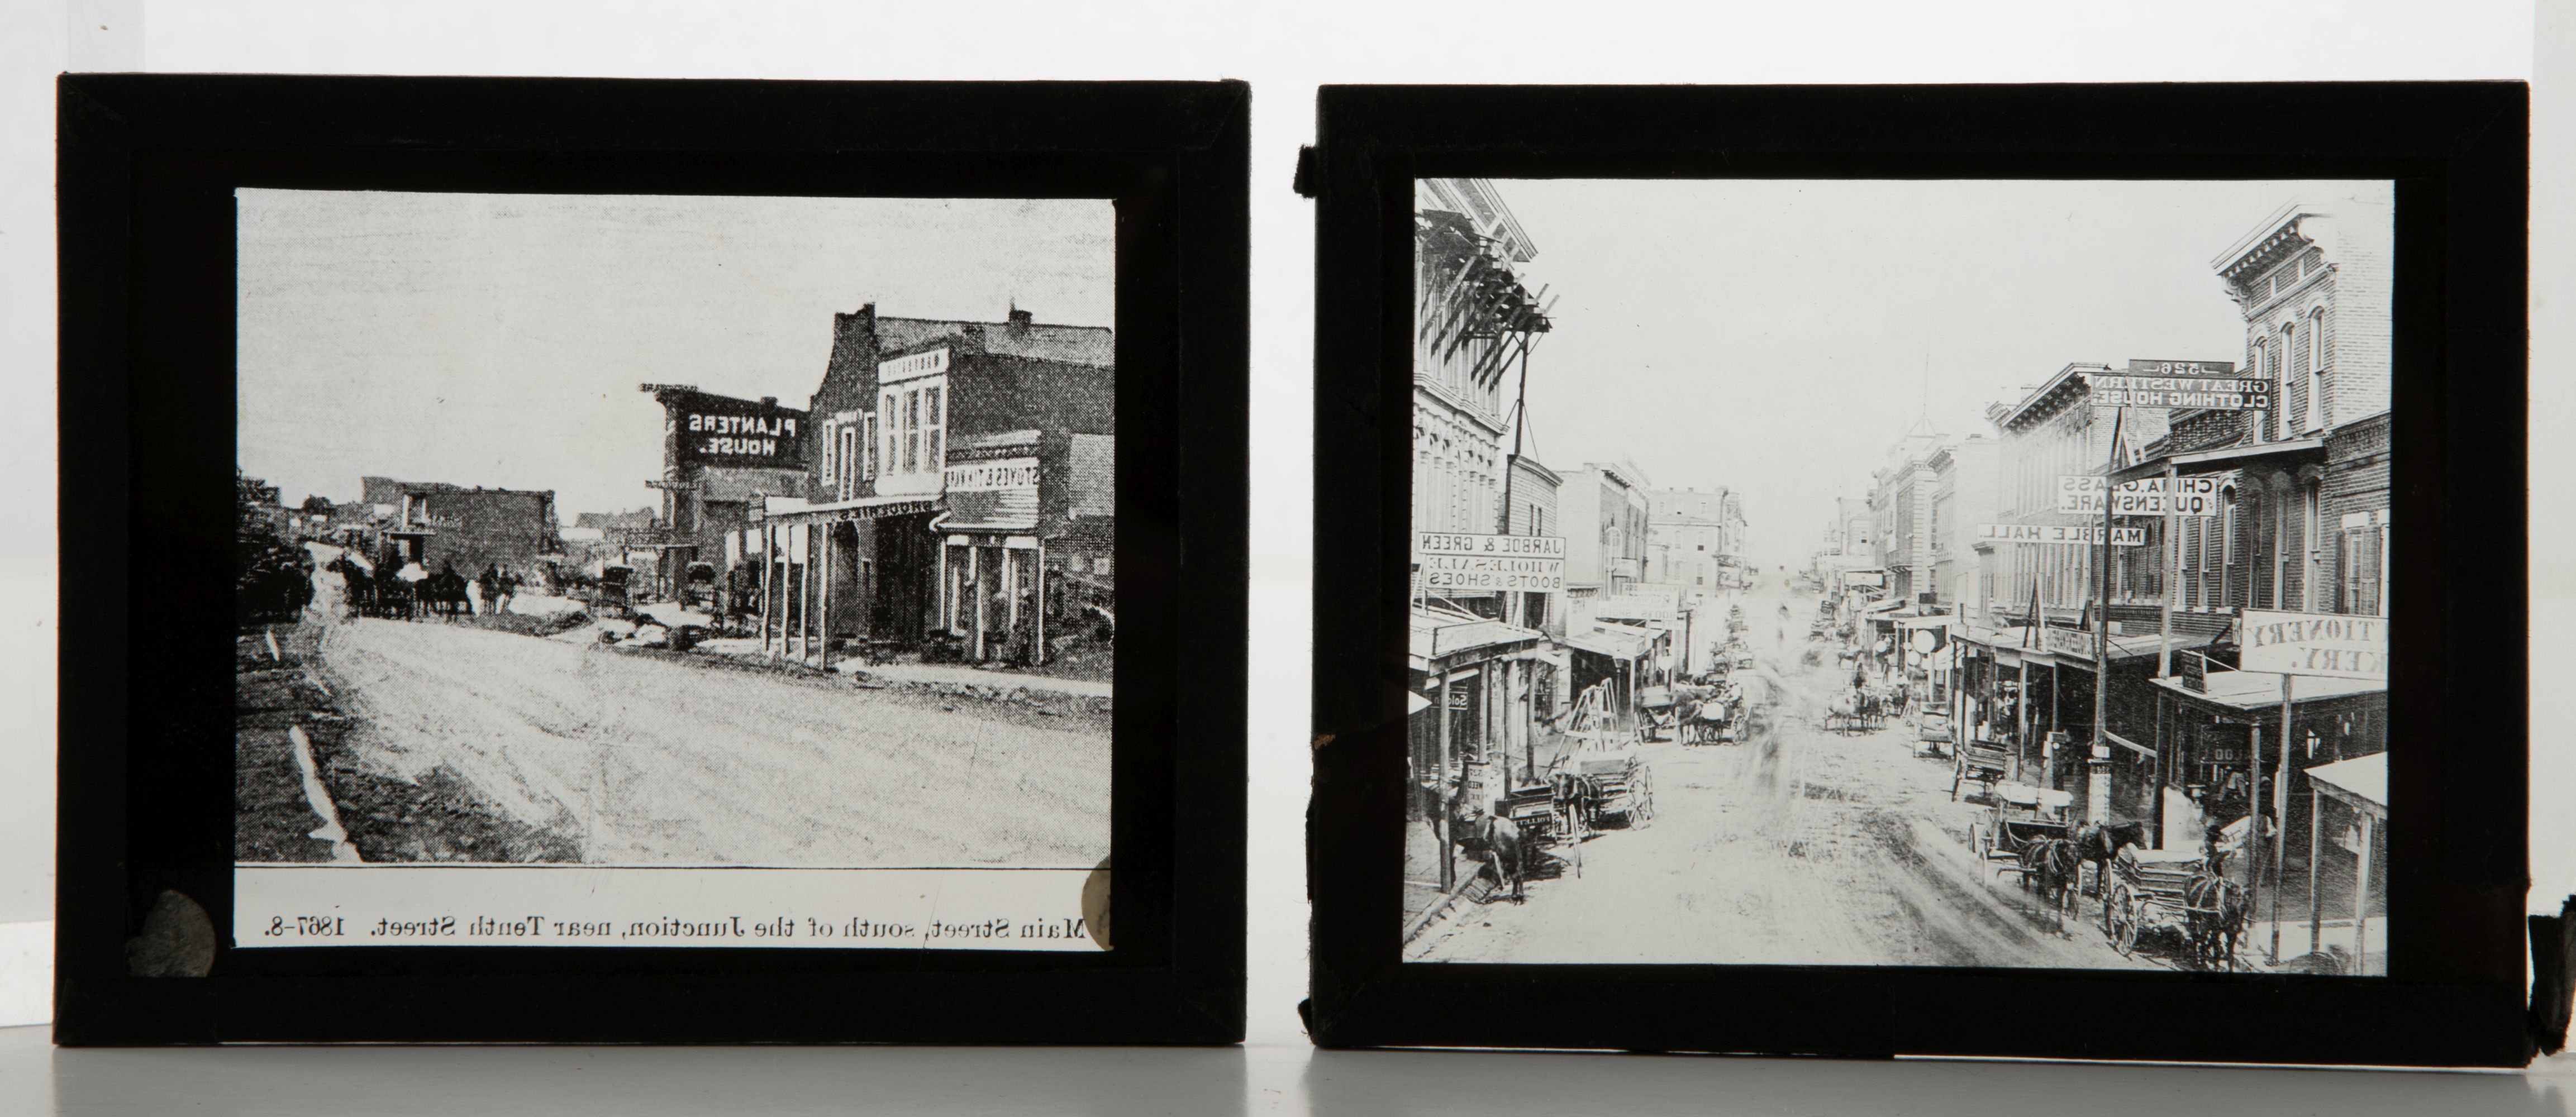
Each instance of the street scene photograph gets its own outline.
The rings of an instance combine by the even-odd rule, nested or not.
[[[1419,963],[1869,965],[2385,975],[2388,942],[2387,727],[2393,191],[2386,181],[1422,180],[1416,182],[1404,960]]]
[[[518,195],[241,189],[237,194],[238,272],[236,863],[247,866],[438,865],[1095,870],[1109,857],[1115,616],[1115,213],[1109,200]]]

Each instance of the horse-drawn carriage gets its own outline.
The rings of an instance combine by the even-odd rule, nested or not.
[[[1954,801],[1959,798],[1961,786],[1972,783],[1979,785],[1990,801],[1995,798],[1998,786],[2010,768],[2009,746],[1997,741],[1972,739],[1959,742],[1955,751],[1954,778],[1951,794]]]
[[[1745,717],[1741,687],[1730,681],[1711,688],[1691,706],[1682,719],[1680,738],[1684,746],[1729,743],[1741,740]]]
[[[2182,937],[2194,962],[2206,969],[2234,970],[2236,945],[2249,923],[2250,905],[2242,885],[2224,875],[2224,853],[2125,848],[2111,860],[2112,880],[2106,902],[2106,932],[2123,955],[2133,951],[2143,931],[2156,928],[2170,929]]]
[[[635,572],[631,566],[609,564],[602,569],[595,582],[587,586],[586,603],[595,615],[610,615],[614,613],[631,611],[633,603],[633,583]]]

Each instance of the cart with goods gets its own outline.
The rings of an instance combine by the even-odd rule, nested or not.
[[[1569,798],[1561,789],[1562,780],[1551,780],[1517,787],[1496,803],[1496,812],[1514,823],[1520,833],[1527,864],[1534,868],[1546,860],[1554,860],[1559,872],[1570,871],[1578,878],[1581,874],[1581,842],[1585,828],[1568,808]]]
[[[2234,970],[2236,944],[2246,927],[2250,912],[2243,886],[2223,874],[2224,857],[2205,857],[2191,851],[2124,848],[2112,862],[2112,886],[2106,906],[2108,921],[2105,931],[2122,954],[2133,952],[2142,933],[2160,927],[2177,933],[2188,946],[2192,960],[2204,969]]]
[[[1960,743],[1955,752],[1954,779],[1951,794],[1954,801],[1958,800],[1961,786],[1972,783],[1978,785],[1990,801],[1995,801],[1997,788],[2011,765],[2006,744],[1989,740],[1969,740]]]
[[[1637,690],[1638,729],[1643,739],[1650,741],[1659,740],[1663,731],[1677,726],[1683,710],[1674,688],[1669,686],[1645,686]]]
[[[2020,872],[2020,861],[2032,842],[2042,839],[2065,839],[2072,829],[2064,814],[2073,800],[2070,792],[2034,787],[2017,783],[1999,783],[1992,791],[1993,804],[1971,828],[1971,846],[1994,872]]]

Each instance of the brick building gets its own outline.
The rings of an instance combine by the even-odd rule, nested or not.
[[[719,579],[743,559],[737,542],[759,503],[771,497],[804,497],[812,480],[805,463],[811,452],[814,432],[808,412],[780,406],[777,397],[746,399],[703,392],[690,385],[650,384],[639,386],[664,408],[664,460],[662,477],[650,484],[661,492],[661,505],[653,523],[600,525],[612,548],[654,556],[651,570],[643,572],[663,596],[675,595],[692,564],[707,563]]]
[[[470,487],[438,482],[411,482],[382,477],[362,477],[361,505],[391,508],[376,534],[388,550],[399,549],[404,560],[419,562],[432,573],[450,565],[469,578],[491,565],[532,577],[548,556],[560,554],[562,543],[552,492]]]
[[[767,564],[769,613],[801,654],[824,655],[835,640],[895,648],[946,647],[969,659],[1042,663],[1060,638],[1100,629],[1114,613],[1115,415],[1114,333],[1108,328],[1044,324],[1017,308],[999,324],[879,317],[872,305],[836,318],[834,352],[813,402],[817,428],[811,498],[770,501],[744,549],[779,556]]]
[[[2190,839],[2205,824],[2222,824],[2287,800],[2283,871],[2292,882],[2314,870],[2328,891],[2351,884],[2331,879],[2335,866],[2309,866],[2305,854],[2313,828],[2311,768],[2372,757],[2385,749],[2386,685],[2371,680],[2301,679],[2293,696],[2292,727],[2280,724],[2281,678],[2234,671],[2233,621],[2242,609],[2385,615],[2389,480],[2392,207],[2388,186],[2379,183],[2347,195],[2300,200],[2274,211],[2211,263],[2245,320],[2245,366],[2275,383],[2270,411],[2176,411],[2171,433],[2124,475],[2197,474],[2217,476],[2222,496],[2219,515],[2183,518],[2173,541],[2175,629],[2216,634],[2206,654],[2155,680],[2163,729],[2156,743],[2160,829],[2167,844]],[[2291,773],[2287,788],[2271,787],[2284,767]],[[2284,729],[2295,737],[2283,758]]]

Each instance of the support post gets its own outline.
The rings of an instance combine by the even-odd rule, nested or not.
[[[759,620],[760,628],[760,650],[764,655],[770,651],[770,623],[773,611],[773,597],[774,569],[777,556],[773,542],[774,528],[765,522],[761,529],[762,540]]]
[[[2247,827],[2244,850],[2249,894],[2247,908],[2249,913],[2259,910],[2265,891],[2262,885],[2261,837],[2260,728],[2258,724],[2249,729],[2247,766],[2249,781]]]
[[[1001,574],[1002,592],[1005,598],[1005,637],[1006,647],[1017,642],[1020,636],[1019,597],[1019,564],[1013,550],[1006,545],[1001,551],[1002,569]]]
[[[2108,661],[2109,629],[2108,609],[2112,582],[2114,518],[2113,479],[2117,471],[2121,428],[2125,414],[2125,406],[2116,410],[2106,458],[2102,547],[2097,596],[2097,645],[2093,663],[2096,671],[2092,735],[2087,763],[2104,763],[2108,756],[2107,697],[2110,686]],[[2107,803],[2098,808],[2088,804],[2087,812],[2090,822],[2107,820]],[[2090,798],[2093,780],[2088,775],[2087,793]],[[2097,771],[2107,773],[2107,765]]]
[[[979,662],[985,657],[985,642],[988,602],[980,560],[983,547],[979,544],[970,542],[968,553],[969,559],[967,577],[972,586],[969,606],[973,611],[973,623],[971,629],[972,657]]]
[[[2162,597],[2159,636],[2158,677],[2170,677],[2172,616],[2178,600],[2179,588],[2178,572],[2180,559],[2179,518],[2174,511],[2179,466],[2169,460],[2166,475],[2168,494],[2162,546],[2164,553]]]
[[[2279,961],[2281,890],[2286,878],[2285,870],[2287,805],[2289,800],[2292,743],[2297,739],[2293,729],[2293,676],[2285,673],[2281,677],[2282,687],[2280,751],[2274,786],[2275,829],[2272,853],[2274,883],[2270,945],[2270,957],[2275,964]],[[2313,859],[2308,870],[2314,876]]]
[[[828,673],[831,668],[831,628],[835,567],[835,549],[832,529],[828,524],[823,527],[820,545],[821,576],[818,596],[822,620],[820,668]]]
[[[1444,667],[1436,676],[1438,686],[1435,700],[1438,704],[1439,766],[1434,775],[1432,790],[1435,804],[1435,835],[1440,848],[1439,883],[1444,894],[1455,886],[1454,844],[1451,839],[1450,827],[1452,811],[1448,786],[1449,771],[1452,765],[1452,727],[1450,674]]]
[[[1033,597],[1035,612],[1033,627],[1034,634],[1032,660],[1034,665],[1043,665],[1047,659],[1047,649],[1044,624],[1048,605],[1046,590],[1045,548],[1042,536],[1036,545],[1033,574]]]
[[[2366,974],[2367,914],[2369,882],[2373,859],[2376,817],[2364,809],[2360,818],[2354,908],[2354,974]]]
[[[2319,881],[2322,823],[2322,796],[2311,781],[2311,835],[2309,865],[2310,948],[2309,953],[2313,955],[2321,949],[2322,920]]]

